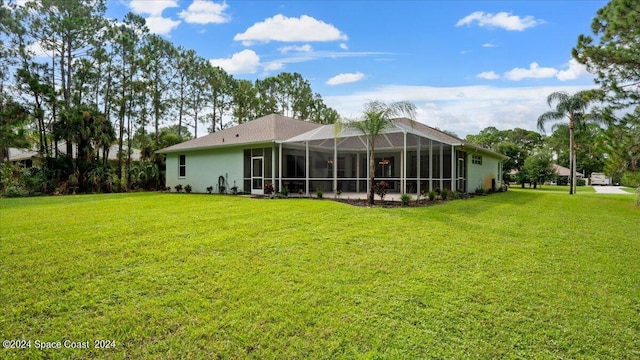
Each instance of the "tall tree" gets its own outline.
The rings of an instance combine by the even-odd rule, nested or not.
[[[346,122],[344,126],[356,129],[363,134],[367,140],[369,149],[369,185],[368,204],[374,204],[375,166],[375,146],[377,138],[384,133],[384,130],[392,123],[393,119],[403,116],[410,118],[413,122],[416,116],[416,106],[408,102],[395,102],[387,104],[381,101],[371,101],[365,105],[362,118],[358,120]]]
[[[211,127],[208,129],[209,133],[218,131],[225,128],[224,117],[231,107],[233,96],[233,79],[224,69],[207,64],[204,76],[209,87],[211,112],[209,118],[211,121]],[[243,95],[250,95],[250,92]]]
[[[549,106],[553,108],[555,103],[555,109],[547,112],[539,116],[537,123],[539,129],[543,131],[546,123],[553,121],[560,121],[566,119],[568,120],[569,136],[571,181],[569,194],[575,194],[577,182],[576,175],[576,149],[574,131],[577,126],[582,126],[591,121],[596,121],[599,119],[588,112],[590,104],[595,100],[597,93],[588,89],[571,95],[565,92],[554,92],[547,97],[547,102]]]
[[[176,51],[173,44],[157,35],[153,34],[148,36],[144,45],[141,50],[143,61],[142,69],[148,79],[150,85],[149,89],[149,93],[151,104],[151,113],[153,117],[154,133],[157,141],[160,132],[160,125],[170,109],[171,102],[170,91],[173,87],[177,71],[170,60],[175,57]]]
[[[73,79],[77,69],[78,60],[88,55],[98,42],[97,35],[103,31],[106,21],[104,17],[106,10],[105,0],[40,0],[26,3],[25,7],[28,9],[27,28],[32,39],[41,45],[44,50],[52,52],[58,63],[59,78],[60,82],[57,86],[61,89],[63,110],[68,113],[72,110],[74,97],[81,97],[80,89],[74,87]],[[71,156],[73,144],[70,137],[66,137],[67,155]]]
[[[538,184],[542,184],[546,181],[551,180],[555,174],[553,166],[551,153],[545,149],[539,149],[526,159],[523,168],[523,172],[526,173],[527,178],[533,183],[535,189]]]
[[[620,107],[640,104],[640,54],[638,47],[640,40],[640,2],[635,0],[612,0],[599,10],[591,25],[592,30],[596,38],[586,35],[579,35],[577,46],[572,50],[573,57],[579,62],[586,65],[588,70],[596,74],[596,81],[608,95],[609,101]]]
[[[257,88],[248,80],[238,79],[232,82],[232,95],[233,93],[231,108],[235,124],[241,124],[256,118],[258,112],[257,108],[258,96]]]

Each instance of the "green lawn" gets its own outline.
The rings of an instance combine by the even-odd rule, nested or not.
[[[513,189],[509,192],[421,208],[359,208],[327,200],[259,200],[230,196],[146,193],[10,199],[0,199],[0,338],[31,340],[31,349],[0,349],[0,358],[385,358],[639,358],[640,351],[640,208],[634,206],[635,196],[589,194],[580,190],[575,196],[553,191]],[[35,349],[36,341],[91,341],[89,349]],[[93,349],[93,340],[115,340],[115,349]]]

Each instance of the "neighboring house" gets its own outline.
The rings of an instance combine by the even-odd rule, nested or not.
[[[565,178],[568,182],[569,177],[570,179],[571,173],[570,169],[553,163],[553,167],[556,173],[558,178]],[[576,172],[576,179],[582,179],[584,178],[584,174],[579,172]]]
[[[26,167],[30,167],[41,162],[42,155],[38,151],[21,149],[9,148],[9,161],[13,163],[20,163]],[[108,160],[113,162],[118,160],[118,145],[116,144],[110,147],[108,154]],[[133,148],[131,156],[132,161],[139,161],[141,156],[140,150]],[[66,153],[66,142],[62,142],[58,144],[58,152],[62,154]],[[77,146],[73,145],[72,150],[74,159],[77,155]],[[124,145],[124,152],[128,148]],[[100,156],[102,156],[102,151],[100,151]]]
[[[166,185],[172,187],[190,184],[194,192],[204,192],[209,187],[213,187],[215,192],[227,192],[234,187],[241,193],[263,194],[265,183],[272,183],[276,191],[286,187],[291,193],[301,191],[306,194],[321,190],[325,192],[337,191],[363,193],[368,190],[369,165],[367,139],[356,130],[298,120],[273,114],[227,129],[162,149],[158,153],[166,154]],[[419,194],[424,191],[446,188],[471,193],[478,188],[495,189],[502,187],[502,163],[507,157],[457,138],[422,124],[405,119],[396,119],[376,141],[375,151],[376,163],[376,181],[385,181],[390,184],[392,192]]]

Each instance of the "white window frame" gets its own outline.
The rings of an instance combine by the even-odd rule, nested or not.
[[[185,178],[186,176],[186,155],[184,154],[182,154],[178,156],[178,178]],[[184,175],[181,175],[182,171],[183,169]],[[184,159],[184,162],[181,161]]]

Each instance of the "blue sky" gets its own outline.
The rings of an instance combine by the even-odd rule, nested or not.
[[[519,127],[534,130],[538,116],[548,109],[545,96],[554,91],[573,92],[594,86],[592,77],[582,66],[571,60],[571,50],[580,34],[590,34],[590,24],[598,9],[605,5],[607,1],[294,1],[126,0],[108,0],[107,17],[122,19],[128,10],[145,17],[152,32],[159,34],[176,44],[196,50],[199,55],[222,67],[237,78],[252,80],[285,72],[299,72],[324,99],[344,117],[355,118],[361,113],[363,104],[370,100],[396,101],[407,100],[418,106],[418,122],[452,131],[463,137],[489,126],[505,129]]]

